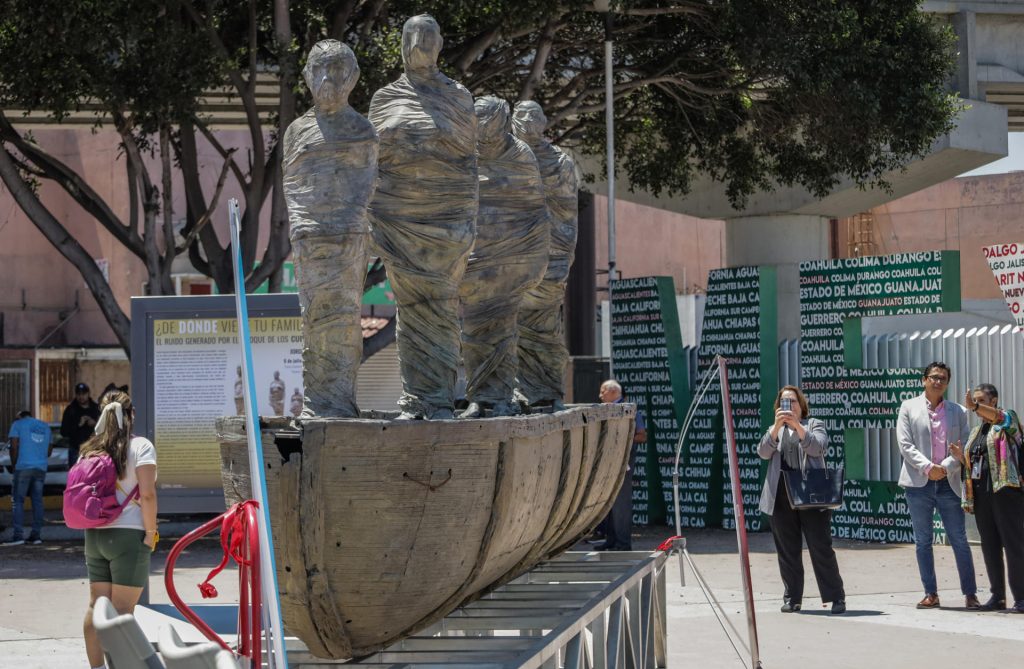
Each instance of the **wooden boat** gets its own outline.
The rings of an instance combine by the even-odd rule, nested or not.
[[[595,526],[609,510],[624,475],[634,429],[634,405],[580,405],[552,414],[456,421],[396,421],[380,417],[304,420],[300,431],[285,418],[261,420],[275,555],[285,628],[319,657],[344,658],[367,655],[419,630],[551,556],[564,551]],[[226,418],[219,421],[225,496],[229,504],[251,497],[243,419]]]

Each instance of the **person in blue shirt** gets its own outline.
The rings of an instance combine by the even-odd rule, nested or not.
[[[5,546],[25,545],[23,530],[25,496],[31,494],[33,515],[32,529],[28,539],[29,544],[41,544],[41,530],[44,516],[43,501],[43,491],[48,459],[52,451],[51,440],[51,428],[44,422],[32,417],[29,411],[21,411],[12,426],[9,433],[11,461],[14,469],[13,492],[13,533],[12,540],[3,544]]]
[[[645,418],[642,411],[637,409],[635,416],[635,430],[628,467],[622,485],[610,511],[603,524],[605,536],[605,543],[595,546],[595,550],[632,551],[631,541],[632,519],[632,469],[638,445],[647,441]],[[600,386],[599,397],[602,403],[619,403],[624,401],[623,389],[619,383],[613,380],[607,380]]]

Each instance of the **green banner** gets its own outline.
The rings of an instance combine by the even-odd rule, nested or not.
[[[633,522],[639,525],[668,524],[672,494],[671,472],[681,421],[689,404],[689,374],[682,343],[673,281],[671,277],[644,277],[610,282],[612,375],[623,387],[627,401],[635,402],[646,418],[647,442],[636,446],[633,471]]]
[[[865,447],[865,430],[894,428],[901,402],[922,393],[920,369],[865,369],[863,365],[861,317],[932,313],[960,310],[959,253],[942,251],[805,262],[800,265],[801,356],[801,386],[807,395],[812,415],[825,421],[829,436],[828,461],[833,465],[845,465],[846,485],[844,506],[833,515],[833,532],[837,537],[890,542],[907,542],[913,540],[904,494],[895,482],[868,481]]]
[[[758,505],[765,466],[756,451],[778,384],[776,284],[775,269],[764,267],[740,267],[710,271],[698,363],[698,373],[702,376],[720,354],[726,359],[733,414],[745,523],[752,532],[764,529]],[[714,527],[735,528],[735,522],[721,402],[721,382],[715,381],[696,409],[682,461],[680,512],[682,527]]]

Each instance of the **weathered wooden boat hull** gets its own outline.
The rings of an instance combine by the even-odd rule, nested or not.
[[[301,436],[285,418],[262,421],[269,504],[285,626],[320,657],[342,658],[370,654],[438,620],[456,607],[517,576],[541,560],[565,550],[600,521],[609,510],[624,475],[633,435],[633,405],[586,405],[551,414],[461,421],[405,421],[362,419],[318,419],[303,421]],[[226,417],[219,422],[225,495],[229,504],[251,497],[243,419]]]

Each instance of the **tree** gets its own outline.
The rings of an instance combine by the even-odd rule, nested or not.
[[[686,194],[694,174],[706,173],[727,184],[731,201],[740,209],[748,195],[778,183],[802,185],[822,197],[845,176],[864,186],[886,186],[883,175],[926,153],[935,138],[951,129],[958,103],[946,86],[954,66],[954,38],[948,26],[919,11],[917,0],[896,0],[880,3],[869,0],[614,0],[616,135],[620,164],[633,186],[655,193]],[[354,97],[357,106],[401,71],[398,52],[401,24],[411,13],[433,13],[445,32],[443,67],[476,95],[492,94],[509,100],[536,99],[546,110],[553,140],[586,153],[604,155],[603,21],[591,9],[592,1],[455,2],[361,1],[330,2],[321,15],[307,13],[298,32],[304,52],[321,36],[331,36],[355,46],[365,76]]]
[[[0,108],[45,109],[58,121],[87,103],[95,107],[98,125],[102,114],[118,133],[123,153],[130,204],[125,220],[81,176],[23,133],[0,110],[0,176],[16,201],[49,241],[79,270],[121,345],[129,352],[130,324],[92,258],[39,199],[35,187],[40,179],[53,180],[110,234],[146,264],[150,294],[174,294],[170,271],[174,257],[186,249],[176,244],[171,208],[172,136],[178,123],[195,113],[200,93],[219,77],[217,61],[194,52],[195,30],[170,16],[161,3],[146,0],[127,2],[95,2],[91,0],[61,4],[3,0],[0,24],[0,60],[19,65],[5,68],[0,76]],[[144,159],[146,153],[160,156],[160,178],[154,180]],[[214,206],[227,173],[223,171],[214,198]],[[209,219],[213,207],[198,214],[201,222]]]
[[[296,73],[314,42],[329,36],[353,46],[363,74],[351,102],[364,111],[374,90],[399,75],[401,27],[408,16],[426,11],[436,16],[446,35],[441,67],[476,94],[495,94],[510,100],[536,99],[547,111],[553,140],[586,153],[604,153],[603,21],[589,0],[544,1],[464,0],[106,0],[0,0],[0,61],[20,65],[0,71],[0,108],[47,110],[58,120],[86,100],[95,101],[99,122],[112,123],[121,138],[132,205],[128,221],[121,221],[80,175],[47,154],[0,114],[0,176],[34,223],[77,266],[127,351],[127,322],[90,259],[33,195],[34,180],[53,179],[123,244],[146,262],[153,294],[168,292],[170,261],[182,252],[224,292],[232,291],[232,252],[208,223],[226,177],[233,177],[243,191],[242,254],[247,288],[272,279],[289,252],[277,137],[309,101]],[[614,90],[619,165],[635,189],[685,194],[695,173],[707,173],[726,184],[731,201],[740,208],[749,194],[778,182],[824,195],[845,176],[862,185],[884,185],[884,174],[927,152],[934,138],[949,130],[958,105],[945,86],[954,63],[952,32],[918,10],[917,0],[623,0],[614,3],[616,59]],[[223,146],[200,112],[200,92],[226,83],[246,115],[251,151],[243,164],[237,147]],[[209,194],[201,187],[197,148],[198,136],[215,146],[224,160],[219,187]],[[172,161],[181,170],[187,205],[184,243],[175,243],[169,210]],[[266,110],[256,92],[259,73],[278,74],[279,105]],[[269,196],[271,203],[270,241],[257,263],[258,220]],[[162,172],[158,187],[140,160],[144,151],[160,152]],[[378,267],[367,283],[381,280],[384,268]]]

